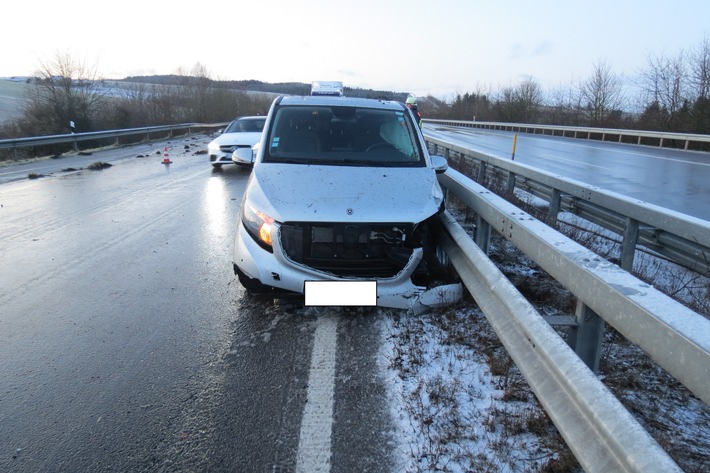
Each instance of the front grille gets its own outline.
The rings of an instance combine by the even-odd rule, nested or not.
[[[379,278],[392,277],[403,269],[410,257],[416,242],[412,241],[413,224],[369,224],[288,222],[281,225],[281,244],[286,254],[292,261],[317,270],[326,272],[342,277]]]
[[[220,150],[225,153],[231,153],[240,148],[251,148],[251,146],[247,145],[220,145]]]

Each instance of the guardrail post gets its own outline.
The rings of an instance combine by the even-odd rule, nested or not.
[[[636,246],[639,234],[639,222],[634,219],[627,217],[620,252],[620,267],[625,270],[631,272],[633,267],[633,263],[635,255]]]
[[[594,373],[598,372],[602,344],[605,327],[605,322],[600,316],[578,299],[575,314],[578,325],[570,327],[568,337],[568,344],[580,358]]]
[[[508,174],[508,176],[506,190],[507,195],[511,196],[514,194],[516,179],[516,175],[511,170]]]
[[[552,189],[549,206],[548,213],[546,220],[546,223],[551,226],[556,224],[558,215],[560,210],[561,202],[561,191],[557,189]]]
[[[487,165],[484,161],[480,161],[478,177],[477,178],[478,182],[483,183],[485,182],[486,170]]]
[[[474,231],[474,240],[478,247],[482,250],[484,254],[489,255],[490,242],[491,236],[491,228],[490,224],[479,215],[476,215],[476,225]]]

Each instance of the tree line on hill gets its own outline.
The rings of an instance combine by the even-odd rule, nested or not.
[[[649,55],[646,60],[646,66],[632,78],[615,73],[607,61],[595,62],[591,75],[575,84],[546,91],[532,78],[524,79],[516,85],[457,95],[447,106],[438,107],[430,112],[422,110],[424,116],[453,119],[566,126],[581,126],[706,134],[710,133],[710,40],[706,38],[695,46],[674,55]]]
[[[248,91],[252,93],[259,92],[278,95],[310,95],[311,84],[295,82],[285,82],[271,83],[255,80],[216,80],[208,79],[210,87],[241,91]],[[351,97],[372,98],[376,99],[405,101],[408,94],[403,92],[384,91],[349,87],[344,86],[344,95]],[[184,75],[173,74],[171,75],[149,76],[130,76],[122,80],[125,82],[177,86],[185,81]],[[187,75],[203,72],[199,66]]]
[[[494,89],[490,88],[458,94],[448,101],[429,96],[419,98],[419,107],[423,117],[428,118],[633,129],[708,134],[710,130],[710,41],[706,38],[696,46],[675,55],[648,56],[646,68],[632,80],[614,72],[610,64],[603,61],[595,63],[591,75],[578,83],[546,91],[532,78],[524,79],[517,84]],[[29,84],[21,116],[0,126],[0,139],[69,133],[69,122],[76,124],[75,131],[81,132],[194,122],[215,123],[230,121],[236,116],[266,114],[275,94],[306,95],[310,92],[310,83],[267,83],[255,80],[231,81],[213,80],[203,65],[199,64],[171,75],[130,77],[109,83],[99,77],[97,71],[69,54],[59,54],[41,66]],[[349,96],[404,101],[408,93],[345,87],[345,95]]]

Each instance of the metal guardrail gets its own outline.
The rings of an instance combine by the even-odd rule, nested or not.
[[[117,143],[120,137],[145,135],[147,139],[151,139],[150,134],[166,133],[171,136],[174,132],[184,130],[188,133],[192,133],[193,130],[214,129],[226,126],[228,123],[209,124],[191,123],[124,129],[68,134],[8,139],[0,140],[0,150],[5,149],[13,149],[43,146],[57,144],[73,144],[75,149],[77,149],[78,143],[86,141],[106,139],[115,139]]]
[[[684,143],[684,149],[688,150],[690,143],[710,143],[710,135],[682,133],[619,129],[583,127],[526,124],[449,120],[427,119],[423,122],[454,126],[507,131],[522,133],[547,134],[555,136],[591,139],[598,136],[601,141],[611,141],[606,138],[612,136],[617,137],[618,142],[622,142],[624,137],[635,138],[637,146],[643,144],[642,139],[657,141],[659,147],[663,147],[666,141],[679,141]]]
[[[447,213],[442,218],[445,229],[439,240],[458,273],[585,471],[667,472],[681,470],[590,370],[589,351],[599,352],[604,324],[608,323],[647,354],[704,402],[710,403],[710,321],[636,278],[622,267],[631,266],[636,243],[641,243],[676,260],[707,272],[710,252],[710,222],[670,211],[572,180],[561,178],[509,160],[487,155],[427,137],[428,145],[443,149],[447,159],[453,152],[476,164],[478,180],[494,174],[507,179],[507,193],[518,187],[550,201],[548,220],[554,220],[560,210],[567,210],[623,235],[621,267],[609,262],[452,168],[439,176],[440,184],[474,210],[479,220],[474,242]],[[485,256],[489,231],[494,229],[524,253],[578,298],[576,337],[570,331],[567,344]]]
[[[648,248],[678,264],[701,274],[710,275],[710,222],[633,199],[574,180],[561,177],[512,160],[476,151],[430,137],[424,136],[437,155],[442,153],[450,160],[453,153],[469,160],[478,167],[478,181],[494,172],[507,179],[507,192],[512,192],[515,186],[549,202],[548,223],[555,223],[558,213],[563,210],[581,217],[623,237],[620,259],[620,266],[628,271],[632,268],[635,251],[638,245]]]
[[[664,473],[682,471],[679,467],[589,369],[573,352],[468,236],[449,214],[445,213],[441,218],[444,228],[439,240],[463,281],[568,445],[586,472],[653,472]],[[483,196],[473,204],[479,210],[489,204]],[[477,192],[456,188],[455,193]],[[444,184],[450,183],[448,178],[443,178]]]
[[[587,472],[625,471],[642,472],[681,471],[678,467],[601,383],[584,363],[490,261],[451,216],[441,217],[446,230],[440,240],[453,265],[580,463]],[[710,321],[663,294],[565,236],[453,169],[439,176],[441,184],[464,202],[495,229],[628,339],[640,347],[653,359],[706,403],[710,401]]]
[[[609,262],[488,190],[457,171],[449,169],[438,178],[443,186],[462,200],[504,237],[527,255],[548,273],[628,339],[638,345],[663,367],[706,403],[710,404],[710,334],[710,321],[633,276],[628,272]]]

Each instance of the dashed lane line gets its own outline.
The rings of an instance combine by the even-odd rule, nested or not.
[[[306,403],[299,438],[296,471],[306,473],[325,473],[330,471],[332,426],[333,422],[335,371],[335,365],[337,345],[337,317],[332,315],[320,315],[317,320],[312,352]]]

